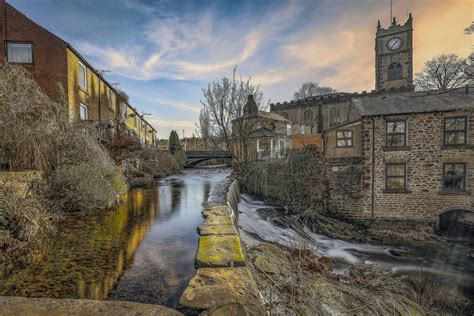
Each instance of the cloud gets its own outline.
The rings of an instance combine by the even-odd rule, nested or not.
[[[168,138],[169,134],[171,130],[177,130],[181,137],[182,130],[185,129],[185,136],[188,137],[195,133],[196,128],[195,127],[195,120],[184,120],[172,119],[160,116],[156,116],[152,115],[153,116],[147,116],[146,119],[158,132],[158,136],[161,138]]]

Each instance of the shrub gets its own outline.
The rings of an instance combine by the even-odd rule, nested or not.
[[[124,188],[117,177],[117,173],[120,172],[117,168],[105,171],[84,163],[77,165],[67,165],[57,170],[51,172],[48,176],[50,204],[51,208],[59,209],[66,211],[82,211],[101,208],[107,205],[115,199],[120,190]]]
[[[238,176],[239,182],[245,190],[262,196],[265,198],[278,201],[297,213],[303,213],[309,209],[315,211],[321,211],[326,209],[328,194],[328,184],[325,171],[324,158],[321,153],[312,148],[306,148],[303,150],[296,150],[292,151],[286,161],[282,160],[276,160],[268,162],[252,162],[241,164],[239,167],[240,171]]]
[[[41,196],[32,191],[25,194],[18,194],[16,190],[9,185],[0,189],[0,219],[0,228],[9,231],[10,240],[4,241],[8,244],[3,246],[8,254],[26,244],[34,242],[39,243],[42,238],[54,231],[54,221],[59,218],[59,214],[46,209]]]
[[[57,155],[58,134],[67,108],[48,98],[40,89],[30,73],[20,66],[14,66],[7,63],[0,63],[0,146],[4,151],[11,169],[16,170],[32,169],[37,170],[44,170],[54,165]]]

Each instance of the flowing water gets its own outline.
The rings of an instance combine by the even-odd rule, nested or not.
[[[181,174],[165,178],[150,188],[133,190],[124,197],[124,201],[112,209],[82,214],[68,214],[61,222],[54,238],[31,255],[29,263],[24,266],[16,266],[8,276],[0,280],[0,295],[36,297],[108,299],[159,304],[174,308],[189,279],[195,275],[194,261],[198,242],[197,228],[203,221],[201,212],[207,204],[225,202],[225,190],[228,184],[229,169],[195,169],[185,171]]]
[[[311,232],[296,215],[290,213],[281,206],[269,204],[254,196],[243,193],[240,197],[238,220],[241,238],[248,244],[257,244],[262,241],[280,244],[286,246],[302,245],[311,246],[317,256],[329,256],[336,259],[336,272],[342,273],[351,265],[359,263],[372,263],[380,265],[383,269],[402,274],[416,273],[421,269],[425,272],[430,273],[447,282],[450,286],[457,287],[468,297],[474,300],[474,248],[470,245],[447,242],[440,242],[433,244],[424,244],[421,248],[414,243],[410,245],[377,245],[368,243],[352,242],[331,238]]]

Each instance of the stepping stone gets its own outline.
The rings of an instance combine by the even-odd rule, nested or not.
[[[229,216],[216,216],[212,215],[212,216],[207,217],[202,226],[210,226],[229,225],[233,225],[233,221],[231,217]]]
[[[198,231],[201,236],[214,235],[236,235],[237,233],[233,225],[203,225],[198,228]]]
[[[206,268],[198,269],[196,274],[190,281],[184,292],[180,298],[178,305],[178,309],[187,315],[194,315],[202,313],[201,315],[227,315],[231,316],[238,315],[264,315],[258,290],[255,281],[246,267],[238,267],[236,268]]]
[[[225,235],[221,236],[215,235],[209,235],[199,237],[199,243],[196,258],[196,265],[198,268],[205,267],[226,267],[243,266],[245,265],[245,261],[240,240],[237,235]]]
[[[202,212],[203,217],[207,218],[208,217],[212,215],[221,216],[228,216],[230,215],[230,211],[229,206],[225,205],[221,205],[223,206],[215,206],[207,209]]]

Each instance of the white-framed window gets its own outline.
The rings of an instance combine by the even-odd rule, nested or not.
[[[79,62],[78,67],[78,84],[81,90],[86,91],[87,91],[87,70],[86,66]]]
[[[32,44],[30,43],[7,43],[7,54],[8,62],[13,63],[33,64],[33,57]]]
[[[115,95],[114,91],[110,88],[108,88],[108,103],[109,109],[114,110],[115,99]]]
[[[80,103],[79,112],[79,114],[80,120],[88,120],[88,107],[84,104]]]
[[[291,125],[289,124],[287,124],[287,134],[288,136],[291,135]]]

